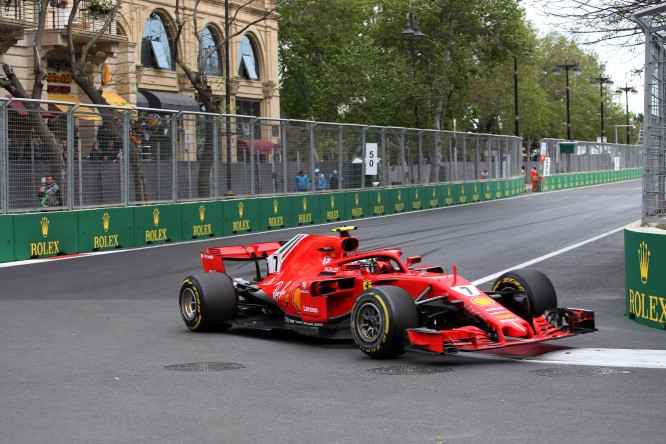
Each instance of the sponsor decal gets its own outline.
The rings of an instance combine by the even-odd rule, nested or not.
[[[666,324],[666,297],[657,295],[647,294],[645,290],[629,289],[629,311],[630,317],[637,317],[651,321]],[[641,242],[637,251],[640,276],[640,280],[643,285],[647,285],[649,281],[649,277],[651,253],[647,242]]]
[[[46,241],[42,242],[30,243],[30,251],[31,256],[52,255],[60,253],[59,246],[59,240],[52,241]],[[41,233],[43,238],[48,238],[50,222],[48,218],[45,215],[40,221]]]
[[[491,298],[485,297],[476,297],[472,298],[472,303],[482,306],[489,306],[494,304],[494,302]]]

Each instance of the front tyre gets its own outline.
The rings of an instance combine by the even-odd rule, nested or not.
[[[223,322],[235,319],[238,305],[237,293],[232,280],[228,275],[221,273],[206,273],[198,275],[186,277],[181,284],[179,299],[180,314],[185,324],[190,330],[198,332],[217,330],[225,330],[231,327],[230,323]]]
[[[400,356],[405,352],[405,330],[409,328],[415,328],[419,326],[419,315],[418,310],[411,296],[404,290],[398,287],[388,286],[379,286],[364,290],[357,299],[352,310],[351,321],[352,335],[359,348],[367,355],[374,358],[388,358]]]
[[[532,319],[543,315],[545,311],[557,308],[558,305],[556,293],[553,285],[549,278],[543,273],[534,269],[520,269],[510,271],[500,276],[493,285],[492,290],[505,293],[500,299],[499,302],[512,312],[531,323]]]

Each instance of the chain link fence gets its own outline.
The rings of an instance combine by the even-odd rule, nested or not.
[[[573,142],[560,139],[542,139],[539,150],[531,153],[532,166],[539,165],[539,172],[545,176],[557,174],[576,173],[595,171],[605,171],[638,168],[642,167],[642,150],[640,146],[634,145],[577,141]]]
[[[519,177],[528,157],[522,150],[520,137],[331,123],[128,107],[117,107],[47,101],[0,99],[0,213],[10,213],[181,202],[324,192]],[[613,169],[618,157],[622,168],[639,167],[640,161],[629,146],[584,144],[577,142],[579,153],[563,162],[554,156],[553,173]],[[372,170],[367,162],[370,151],[374,154]]]
[[[661,4],[638,11],[634,16],[644,33],[645,37],[645,50],[646,60],[645,65],[644,110],[644,170],[642,216],[641,224],[645,225],[649,223],[662,224],[666,223],[666,57],[666,5]]]

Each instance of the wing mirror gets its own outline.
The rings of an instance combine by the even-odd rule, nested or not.
[[[410,256],[412,257],[407,257],[407,264],[408,268],[415,264],[417,264],[421,263],[422,259],[421,256]]]

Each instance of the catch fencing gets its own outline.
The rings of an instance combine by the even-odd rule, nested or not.
[[[644,121],[644,168],[642,218],[641,222],[643,226],[649,223],[662,224],[666,223],[666,54],[666,5],[662,4],[640,10],[633,16],[645,34],[645,52]]]
[[[318,122],[130,107],[117,107],[64,102],[2,99],[0,105],[0,214],[183,202],[381,188],[520,177],[528,160],[522,150],[521,138],[509,136]],[[564,169],[574,168],[578,171],[607,170],[617,168],[610,160],[620,156],[621,168],[635,168],[640,162],[628,146],[624,151],[609,144],[595,148],[584,148],[579,141],[579,147],[588,151],[578,161],[565,164]],[[305,189],[297,187],[299,171],[308,177]]]
[[[546,176],[559,174],[632,169],[642,167],[642,148],[636,145],[576,141],[568,141],[561,139],[542,139],[538,152],[533,155],[533,165],[540,165],[540,175]]]

